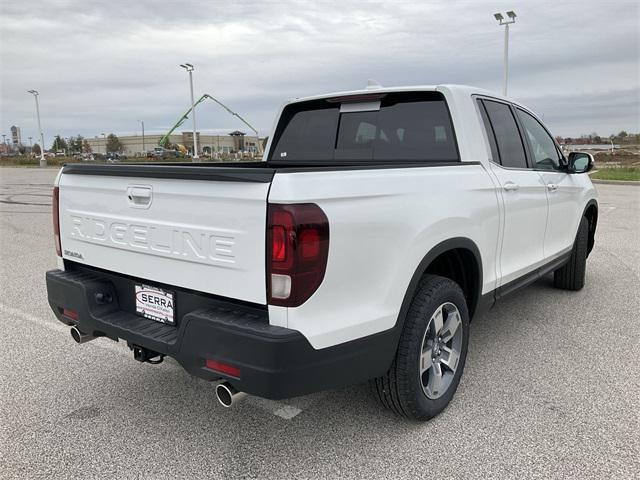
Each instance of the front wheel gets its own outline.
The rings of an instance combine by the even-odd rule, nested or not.
[[[469,319],[465,298],[459,286],[448,278],[425,274],[415,294],[407,314],[395,359],[386,374],[370,381],[374,391],[382,404],[399,415],[416,420],[428,420],[443,411],[451,400],[458,386],[466,360],[469,332]]]
[[[554,271],[554,285],[556,288],[576,291],[582,289],[585,283],[586,269],[586,262],[588,251],[589,222],[586,217],[582,217],[574,243],[570,257],[567,263],[560,268]]]

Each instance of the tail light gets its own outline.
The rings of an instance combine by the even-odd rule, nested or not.
[[[304,303],[319,288],[324,276],[327,263],[329,243],[329,225],[326,215],[317,204],[269,204],[267,235],[267,285],[269,304],[290,307],[296,307]]]
[[[53,189],[52,204],[53,230],[57,256],[62,257],[60,233],[59,210],[59,187],[55,185]]]

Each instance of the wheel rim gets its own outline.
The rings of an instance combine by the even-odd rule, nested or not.
[[[439,306],[429,320],[422,342],[419,361],[420,368],[419,370],[420,382],[424,394],[430,399],[437,399],[446,393],[452,383],[459,364],[463,337],[462,318],[458,309],[453,303],[447,302]]]

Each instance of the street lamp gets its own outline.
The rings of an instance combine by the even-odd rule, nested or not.
[[[193,82],[192,73],[194,70],[194,66],[188,63],[179,65],[183,68],[189,73],[190,87],[191,100],[192,108],[193,130],[193,155],[192,159],[195,163],[199,160],[198,151],[197,137],[196,128],[196,121],[195,106],[193,90]]]
[[[146,155],[145,142],[145,137],[144,122],[143,120],[139,120],[137,121],[141,123],[142,135],[142,150],[144,155]]]
[[[507,11],[506,14],[510,19],[506,20],[501,13],[494,14],[495,19],[499,22],[499,25],[505,25],[504,50],[504,76],[503,95],[506,96],[507,94],[508,76],[508,52],[509,30],[509,25],[515,23],[516,15],[514,11]]]
[[[107,148],[106,135],[105,133],[101,133],[102,137],[103,136],[104,143],[105,157],[107,154]]]
[[[40,135],[41,143],[40,147],[41,152],[40,157],[40,167],[46,167],[47,165],[46,159],[44,155],[44,138],[42,129],[41,124],[39,109],[38,95],[39,95],[38,91],[32,89],[26,92],[31,93],[35,99],[38,127]]]

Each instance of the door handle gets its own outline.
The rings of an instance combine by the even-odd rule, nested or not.
[[[503,186],[503,189],[506,191],[516,191],[519,189],[519,185],[513,182],[509,181],[510,182],[506,182]]]
[[[129,195],[132,197],[142,199],[150,199],[151,197],[151,189],[147,188],[136,187],[132,187],[129,191]]]
[[[557,190],[558,186],[556,184],[550,183],[548,184],[547,185],[547,190],[551,192],[555,192]]]
[[[152,191],[151,187],[139,186],[129,186],[127,189],[127,197],[131,206],[139,208],[147,208],[150,206],[152,199]]]

